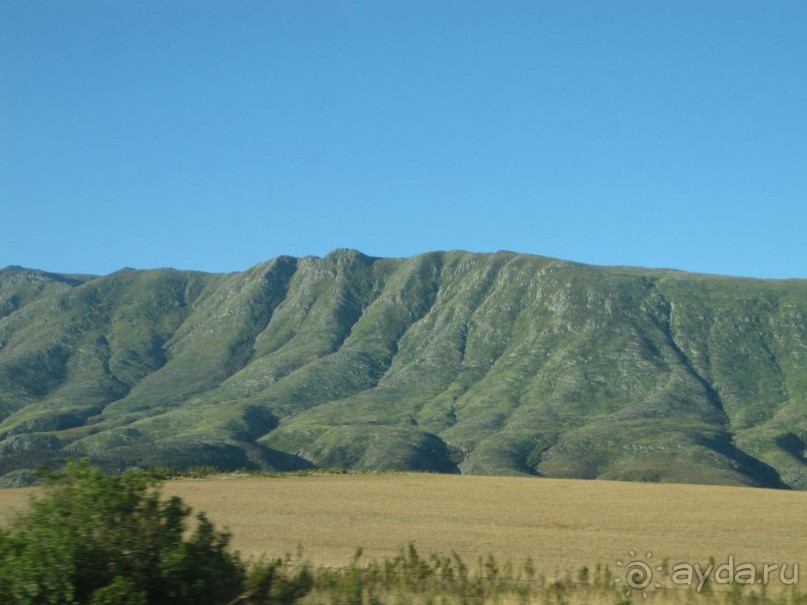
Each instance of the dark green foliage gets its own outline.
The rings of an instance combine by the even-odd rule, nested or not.
[[[34,501],[30,512],[20,518],[0,536],[0,603],[12,605],[224,605],[250,589],[255,591],[244,603],[292,603],[307,592],[309,580],[305,573],[299,577],[277,574],[277,564],[256,567],[249,573],[237,555],[228,550],[229,534],[216,530],[203,513],[197,513],[192,533],[187,533],[190,510],[179,498],[161,499],[152,475],[141,472],[127,472],[120,476],[108,476],[84,463],[69,463],[65,472],[50,477],[51,485],[46,497]]]
[[[277,558],[268,564],[261,562],[253,568],[246,580],[246,591],[241,595],[240,602],[244,604],[279,605],[294,603],[310,592],[313,586],[313,576],[306,565],[301,566],[297,569],[290,569],[288,559],[281,559]]]
[[[295,470],[328,466],[361,469],[382,469],[712,483],[807,489],[807,280],[758,280],[687,274],[675,271],[596,267],[513,253],[436,252],[406,259],[378,259],[340,249],[323,258],[277,258],[241,273],[216,275],[171,270],[123,271],[90,280],[12,268],[0,271],[0,468],[0,475],[85,455],[102,468],[215,466],[220,469]],[[20,475],[9,475],[0,484],[11,484]]]

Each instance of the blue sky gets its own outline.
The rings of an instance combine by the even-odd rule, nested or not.
[[[435,249],[512,250],[599,264],[625,264],[761,277],[807,277],[807,2],[799,1],[616,1],[332,0],[111,1],[5,0],[0,4],[0,262],[65,272],[108,273],[124,266],[236,271],[281,254],[320,256],[341,246],[378,256],[407,256]]]

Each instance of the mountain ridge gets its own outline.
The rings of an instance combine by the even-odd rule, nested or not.
[[[628,267],[604,267],[504,251],[482,255],[461,251],[432,252],[408,258],[379,258],[340,248],[321,258],[280,256],[240,272],[221,274],[169,269],[121,270],[106,276],[74,276],[13,267],[0,269],[0,474],[83,455],[111,469],[145,465],[242,467],[284,469],[324,466],[740,484],[804,489],[807,485],[807,279],[766,280]]]

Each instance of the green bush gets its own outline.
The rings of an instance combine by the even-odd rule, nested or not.
[[[8,530],[0,530],[0,603],[14,605],[223,605],[229,603],[290,603],[306,593],[309,581],[307,573],[279,578],[274,568],[248,570],[237,554],[228,551],[230,535],[216,529],[203,513],[198,513],[191,534],[186,533],[191,509],[176,497],[161,499],[154,476],[141,472],[127,472],[119,476],[109,476],[83,462],[69,464],[65,471],[49,478],[49,490],[46,496],[33,502],[31,511],[14,522]]]

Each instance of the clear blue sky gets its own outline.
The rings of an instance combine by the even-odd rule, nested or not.
[[[0,4],[0,262],[65,272],[108,273],[124,266],[234,271],[281,254],[321,256],[340,246],[379,256],[407,256],[436,249],[513,250],[599,264],[625,264],[761,277],[807,277],[807,1],[676,1],[266,0],[178,1],[3,0]]]

